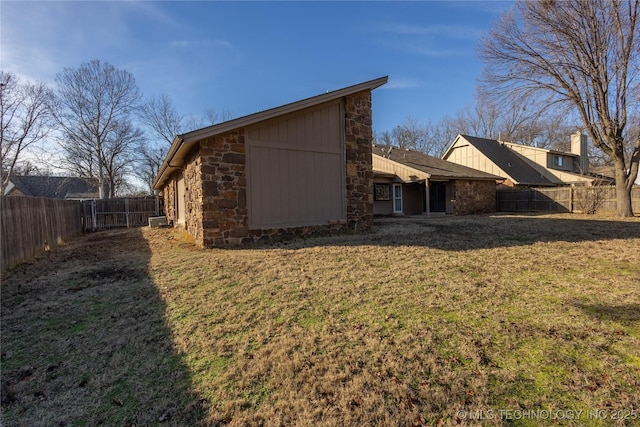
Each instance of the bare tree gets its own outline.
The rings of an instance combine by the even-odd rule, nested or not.
[[[51,176],[52,172],[48,165],[38,162],[37,164],[30,160],[25,160],[16,165],[14,169],[15,175],[22,176]]]
[[[393,140],[391,133],[387,130],[384,131],[380,133],[379,133],[375,131],[373,133],[373,143],[379,145],[385,145],[389,146],[394,145]]]
[[[402,149],[409,149],[417,151],[422,151],[422,149],[426,144],[426,131],[424,126],[419,121],[409,115],[400,125],[398,125],[392,130],[391,135],[395,146]]]
[[[14,173],[20,164],[20,158],[30,146],[44,139],[50,131],[50,116],[49,104],[51,100],[51,92],[44,83],[33,84],[29,83],[21,84],[13,73],[0,71],[0,131],[1,135],[0,150],[0,170],[0,194],[4,194],[5,189]]]
[[[148,100],[140,109],[140,121],[148,128],[147,138],[139,140],[138,149],[139,157],[136,175],[146,182],[151,193],[153,190],[152,185],[153,181],[159,170],[171,144],[175,136],[185,131],[185,120],[183,116],[177,112],[171,100],[167,95],[164,94],[156,98],[155,96]]]
[[[177,112],[170,98],[164,94],[158,97],[152,97],[140,108],[140,119],[147,129],[147,138],[139,141],[138,148],[138,166],[136,174],[148,184],[149,190],[153,192],[152,183],[160,168],[175,136],[188,131],[197,129],[230,119],[232,114],[225,110],[220,113],[214,108],[206,109],[204,116],[185,116]]]
[[[615,168],[618,216],[632,216],[631,189],[638,172],[640,157],[640,138],[632,142],[624,139],[628,118],[629,103],[637,103],[633,90],[638,75],[639,41],[636,32],[638,0],[566,0],[562,1],[545,0],[541,1],[518,1],[513,10],[503,15],[483,42],[480,53],[486,64],[483,77],[485,91],[500,97],[538,98],[548,106],[568,104],[576,110],[594,145],[612,159]],[[625,149],[631,152],[625,157]]]
[[[175,136],[185,131],[185,120],[183,116],[177,112],[171,100],[167,95],[164,94],[156,98],[155,96],[148,100],[140,109],[140,120],[151,130],[154,139],[159,139],[160,145],[170,145]]]
[[[385,131],[380,134],[374,135],[374,140],[377,144],[394,146],[400,148],[418,151],[431,156],[440,156],[444,151],[449,142],[443,132],[443,128],[430,122],[425,124],[410,116],[408,116],[405,120],[390,131]]]
[[[230,120],[233,116],[228,110],[224,109],[221,111],[219,111],[215,108],[212,107],[205,110],[205,115],[208,123],[204,125],[206,126],[211,125],[222,122]]]
[[[162,146],[152,145],[142,140],[138,147],[138,157],[137,161],[138,167],[136,170],[136,175],[145,182],[149,193],[153,193],[153,182],[168,152],[168,146]]]
[[[132,115],[138,106],[140,95],[138,87],[132,74],[125,70],[117,69],[109,63],[92,60],[76,69],[66,68],[55,78],[58,85],[55,117],[62,130],[61,146],[65,155],[65,162],[68,169],[84,177],[95,177],[99,179],[101,197],[113,197],[132,163],[135,144],[142,136],[142,132],[133,126]]]
[[[497,139],[499,135],[499,118],[500,114],[498,108],[493,104],[481,101],[477,101],[473,109],[467,106],[459,111],[451,123],[455,123],[459,129],[458,133],[462,133],[480,137]]]
[[[232,119],[233,115],[228,111],[223,109],[220,113],[215,107],[206,108],[202,115],[184,115],[184,125],[185,131],[190,131],[206,127],[225,121]]]

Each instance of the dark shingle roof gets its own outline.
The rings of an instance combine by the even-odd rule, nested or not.
[[[498,176],[484,172],[431,156],[415,151],[375,144],[372,148],[373,153],[389,159],[396,162],[427,173],[433,178],[446,178],[490,180],[494,180],[505,179]]]
[[[524,185],[553,185],[553,183],[543,176],[533,167],[514,151],[502,145],[499,141],[465,135],[460,135],[466,140],[475,147],[519,184]]]
[[[74,177],[25,176],[14,176],[10,180],[20,192],[28,196],[53,198],[58,199],[81,198],[97,198],[99,193],[97,180]]]

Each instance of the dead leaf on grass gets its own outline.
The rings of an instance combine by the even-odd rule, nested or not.
[[[362,398],[358,397],[356,397],[352,399],[349,404],[354,407],[360,407],[363,403],[364,402]]]

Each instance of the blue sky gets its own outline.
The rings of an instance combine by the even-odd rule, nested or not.
[[[390,130],[409,116],[422,122],[438,120],[474,103],[476,81],[482,65],[475,53],[479,39],[512,3],[504,1],[342,2],[151,2],[54,2],[21,2],[3,1],[0,5],[1,68],[28,80],[54,83],[55,75],[67,67],[76,67],[95,58],[131,72],[145,96],[168,94],[181,114],[198,115],[208,108],[227,111],[237,117],[387,75],[389,83],[373,92],[374,131]]]

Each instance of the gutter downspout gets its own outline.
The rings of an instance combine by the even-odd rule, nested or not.
[[[180,147],[184,144],[184,140],[182,135],[176,135],[172,143],[168,153],[159,170],[157,176],[152,185],[153,189],[156,189],[162,179],[165,172],[168,167],[176,167],[169,165],[175,156]]]

